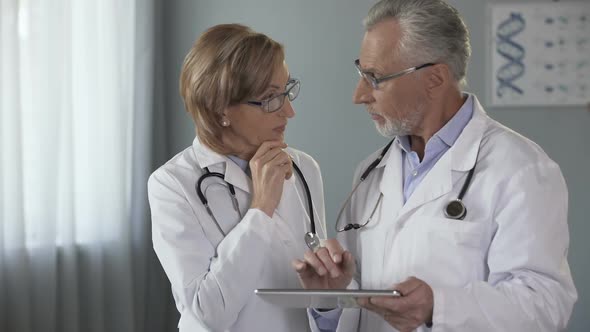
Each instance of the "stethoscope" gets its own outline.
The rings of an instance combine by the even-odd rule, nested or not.
[[[240,221],[243,217],[241,213],[238,201],[235,195],[235,189],[233,185],[225,180],[224,174],[217,172],[212,172],[206,167],[204,167],[205,173],[201,175],[197,181],[195,188],[199,198],[221,234],[225,237],[227,234],[224,232],[209,206],[208,201],[202,190],[202,184],[204,180],[211,177],[215,177],[219,178],[226,183],[232,201],[233,209],[240,215]],[[320,247],[320,239],[316,232],[313,203],[310,191],[308,184],[299,167],[293,161],[292,163],[293,167],[295,170],[303,185],[306,193],[307,198],[308,210],[310,221],[310,231],[305,233],[304,238],[305,243],[311,250],[315,250]]]
[[[352,229],[359,229],[367,225],[372,219],[377,208],[383,197],[383,194],[381,193],[368,219],[363,224],[355,223],[350,223],[341,228],[338,227],[341,216],[346,206],[349,204],[352,197],[361,183],[365,181],[370,174],[377,166],[381,161],[395,140],[393,138],[382,150],[380,154],[367,168],[362,174],[359,181],[348,196],[341,208],[338,214],[337,220],[335,224],[335,228],[336,232],[341,232],[348,231]],[[466,217],[467,211],[465,204],[463,203],[463,199],[468,188],[472,180],[477,162],[477,159],[474,165],[470,170],[457,198],[447,203],[443,210],[444,215],[449,219],[462,220]]]

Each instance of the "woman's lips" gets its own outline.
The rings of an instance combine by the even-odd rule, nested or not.
[[[280,126],[273,129],[275,132],[282,133],[286,130],[286,125],[282,125],[284,126]]]

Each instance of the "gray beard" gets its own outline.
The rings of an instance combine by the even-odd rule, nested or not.
[[[386,122],[382,125],[375,121],[376,130],[383,136],[387,138],[392,138],[398,136],[402,136],[411,135],[414,131],[423,117],[424,109],[424,105],[419,103],[413,112],[409,113],[409,116],[399,120],[390,118],[386,115],[382,114]]]

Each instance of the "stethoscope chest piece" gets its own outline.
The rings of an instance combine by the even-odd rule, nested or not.
[[[450,201],[445,207],[443,212],[445,216],[450,219],[461,220],[465,218],[467,211],[466,207],[462,200],[468,188],[471,183],[475,169],[476,164],[474,162],[473,166],[470,170],[458,196],[455,200]],[[477,156],[476,158],[476,162],[477,164]],[[479,149],[478,154],[479,156]]]
[[[309,249],[313,251],[317,250],[321,245],[320,240],[317,234],[310,232],[306,232],[304,238],[305,242]]]
[[[463,202],[459,199],[456,199],[449,202],[444,209],[444,213],[446,217],[451,219],[462,220],[465,218],[466,214],[466,208]]]

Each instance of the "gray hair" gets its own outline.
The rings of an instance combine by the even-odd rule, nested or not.
[[[442,0],[381,0],[372,7],[363,22],[366,30],[370,29],[375,25],[387,19],[394,19],[399,23],[402,34],[397,50],[403,61],[407,62],[411,59],[423,63],[444,63],[448,65],[456,81],[463,87],[466,83],[467,63],[471,54],[471,50],[468,30],[457,10]]]

